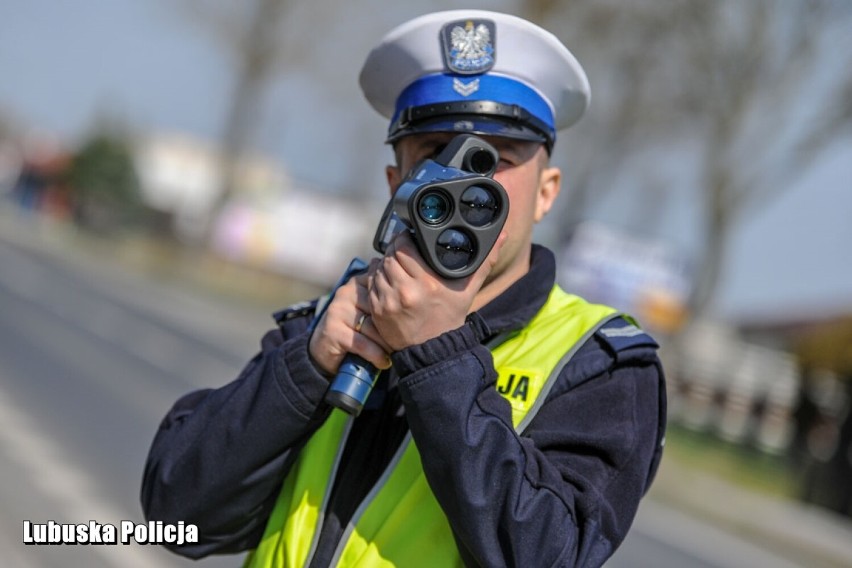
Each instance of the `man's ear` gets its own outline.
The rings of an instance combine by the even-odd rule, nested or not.
[[[561,186],[561,170],[557,167],[546,167],[541,170],[535,213],[535,223],[540,222],[552,207],[560,192]]]
[[[397,166],[391,165],[387,165],[385,170],[386,174],[386,177],[390,192],[391,195],[393,195],[401,183],[402,179],[400,170]]]

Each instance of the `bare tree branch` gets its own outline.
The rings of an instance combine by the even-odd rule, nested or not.
[[[589,116],[568,137],[567,151],[573,156],[573,186],[565,203],[573,221],[606,192],[620,174],[620,167],[648,146],[666,147],[673,140],[690,140],[696,162],[695,177],[702,205],[701,246],[698,257],[699,272],[692,302],[693,311],[700,312],[713,300],[731,231],[752,205],[766,202],[792,186],[792,182],[812,164],[817,156],[852,124],[852,79],[838,88],[814,89],[816,64],[822,60],[819,41],[829,25],[850,21],[851,8],[843,3],[827,0],[780,4],[769,0],[702,2],[684,0],[620,3],[608,0],[577,1],[566,5],[548,0],[521,1],[521,11],[556,32],[575,51],[589,73],[595,94]],[[811,104],[822,110],[814,120],[803,119],[804,97],[813,97]],[[632,190],[638,192],[655,187],[654,183],[637,179]],[[848,61],[837,69],[848,69],[852,59],[847,53]],[[578,145],[572,136],[583,139]]]

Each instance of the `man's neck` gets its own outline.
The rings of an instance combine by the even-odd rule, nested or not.
[[[531,246],[527,246],[523,254],[519,254],[513,263],[507,267],[492,279],[486,279],[486,282],[477,294],[471,307],[471,312],[476,311],[496,298],[527,273],[530,269],[531,255]]]

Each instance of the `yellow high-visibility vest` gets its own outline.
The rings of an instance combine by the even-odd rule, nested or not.
[[[447,520],[426,480],[415,443],[408,432],[388,467],[353,516],[338,545],[333,565],[349,567],[447,567],[463,565]],[[491,350],[498,376],[497,389],[511,404],[514,428],[521,433],[536,414],[561,370],[577,349],[603,324],[619,315],[610,307],[591,304],[554,286],[545,305],[526,327],[513,334]],[[259,545],[246,559],[245,566],[255,568],[304,567],[313,555],[323,520],[323,513],[353,417],[335,408],[324,424],[309,440],[286,478]]]

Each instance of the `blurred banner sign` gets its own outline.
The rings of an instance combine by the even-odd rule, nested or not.
[[[684,323],[691,284],[687,259],[663,241],[638,237],[599,223],[585,221],[576,228],[571,238],[560,251],[560,257],[558,280],[567,291],[577,294],[590,301],[611,305],[636,317],[642,325],[650,329],[667,333],[675,331]]]

